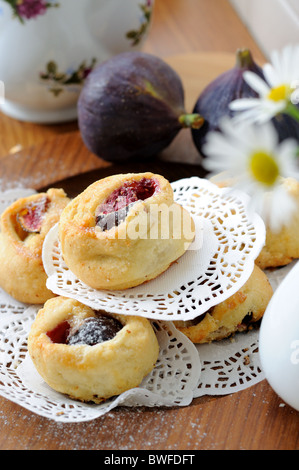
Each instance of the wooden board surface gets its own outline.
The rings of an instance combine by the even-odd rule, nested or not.
[[[112,411],[103,417],[91,422],[76,424],[58,424],[34,414],[7,400],[0,397],[0,449],[57,449],[61,450],[78,449],[134,450],[143,449],[157,450],[238,449],[281,449],[290,450],[299,448],[299,414],[281,401],[269,386],[268,382],[264,381],[244,391],[223,397],[204,397],[196,400],[189,406],[184,408],[128,409],[121,408]],[[87,151],[78,132],[75,131],[55,137],[2,158],[0,166],[0,180],[4,186],[8,187],[22,183],[37,189],[47,185],[64,184],[76,192],[92,178],[97,178],[111,172],[119,172],[119,168],[102,161]],[[181,73],[185,87],[187,107],[191,106],[203,86],[209,81],[234,63],[234,57],[230,54],[204,54],[181,55],[170,59],[173,66]],[[154,168],[159,169],[173,180],[185,175],[200,174],[199,157],[194,147],[189,133],[181,133],[162,158],[151,162]],[[198,80],[196,70],[204,70]],[[134,169],[144,168],[144,161]],[[83,176],[75,176],[84,172]]]

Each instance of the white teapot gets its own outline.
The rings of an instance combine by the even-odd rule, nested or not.
[[[126,51],[139,49],[146,38],[151,21],[154,0],[0,0],[0,81],[1,85],[0,90],[4,90],[4,96],[1,100],[1,111],[7,115],[20,120],[41,123],[56,123],[75,119],[77,115],[77,100],[85,78],[94,67],[113,55]]]

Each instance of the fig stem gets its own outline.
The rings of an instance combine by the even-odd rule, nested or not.
[[[184,128],[200,129],[204,123],[204,118],[200,115],[196,113],[192,114],[183,114],[179,117],[179,121]]]
[[[243,48],[245,49],[238,49],[236,53],[236,66],[242,69],[250,67],[254,62],[253,61],[252,55],[249,49]]]

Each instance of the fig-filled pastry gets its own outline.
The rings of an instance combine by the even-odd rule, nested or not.
[[[203,314],[193,320],[187,321],[174,321],[175,326],[189,338],[194,343],[208,343],[229,337],[238,332],[244,332],[250,329],[260,321],[273,294],[273,290],[265,273],[256,265],[255,265],[252,273],[247,282],[234,294],[227,299],[213,307]]]
[[[295,205],[295,209],[291,220],[277,232],[271,231],[269,227],[266,227],[266,243],[256,261],[256,262],[261,269],[274,268],[287,265],[296,259],[299,259],[299,239],[298,235],[299,231],[299,182],[293,178],[282,178],[282,183],[289,195],[293,198]]]
[[[19,199],[10,205],[1,215],[0,250],[0,287],[18,301],[35,304],[43,303],[54,295],[46,286],[47,275],[44,270],[42,259],[42,250],[45,237],[49,231],[59,220],[60,214],[70,200],[62,189],[51,188],[46,192],[38,193]]]
[[[28,339],[28,350],[31,358],[38,372],[44,380],[52,389],[81,401],[99,403],[107,399],[139,385],[143,379],[154,367],[159,355],[159,344],[155,333],[149,320],[140,317],[108,314],[102,311],[96,311],[75,300],[58,296],[47,301],[42,309],[40,309],[31,327]]]
[[[195,229],[193,220],[189,212],[174,201],[173,191],[169,182],[162,176],[147,172],[148,173],[114,175],[95,182],[70,202],[62,212],[59,224],[59,237],[63,257],[69,269],[83,282],[92,288],[106,290],[120,290],[134,287],[155,278],[166,270],[173,263],[184,254],[194,239]]]

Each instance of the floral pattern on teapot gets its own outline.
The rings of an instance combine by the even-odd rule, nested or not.
[[[38,16],[45,14],[48,9],[54,7],[58,7],[60,4],[54,1],[36,0],[3,0],[7,3],[12,7],[13,13],[16,18],[18,18],[23,24],[27,20],[29,20]]]
[[[144,4],[140,4],[139,6],[141,10],[140,25],[139,29],[135,30],[131,30],[127,32],[126,37],[130,40],[132,41],[132,46],[139,44],[145,33],[146,33],[150,23],[151,19],[153,3],[152,0],[146,0]]]
[[[57,96],[67,87],[71,88],[73,85],[75,93],[79,90],[75,87],[84,83],[84,81],[94,67],[96,63],[96,59],[94,57],[89,65],[84,60],[76,70],[71,69],[65,72],[60,72],[57,65],[55,61],[49,61],[46,65],[46,70],[40,73],[40,78],[44,84],[47,84],[49,91],[53,93],[54,96]]]

